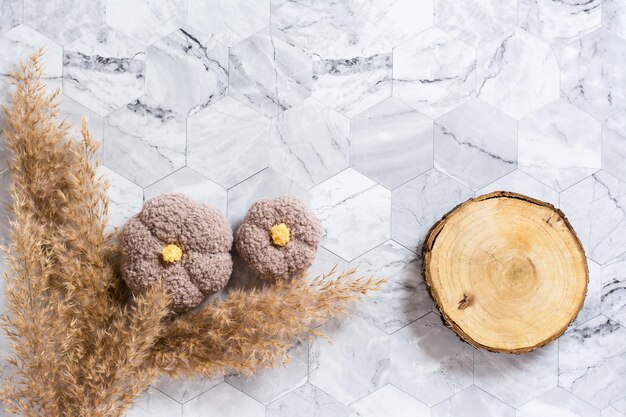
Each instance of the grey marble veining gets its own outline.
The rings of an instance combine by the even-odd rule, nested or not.
[[[432,118],[438,117],[453,109],[471,98],[475,92],[476,74],[476,54],[475,50],[442,30],[435,28],[431,28],[399,46],[394,51],[393,73],[394,95],[410,104],[418,110]]]
[[[626,346],[623,342],[626,337],[626,329],[620,326],[617,322],[602,316],[597,317],[566,333],[559,342],[559,385],[582,399],[599,408],[603,408],[622,398],[626,388]]]
[[[512,171],[517,167],[517,139],[516,124],[514,120],[495,108],[478,99],[474,99],[443,116],[435,121],[434,140],[434,157],[435,167],[444,173],[475,190],[482,187]]]
[[[272,119],[270,138],[272,150],[268,163],[277,171],[284,173],[299,183],[309,187],[320,183],[348,167],[350,163],[349,157],[350,145],[350,120],[313,98],[309,98]]]
[[[43,46],[43,75],[50,91],[61,88],[60,118],[70,123],[69,137],[80,140],[79,123],[84,114],[95,137],[104,141],[96,157],[104,163],[99,171],[110,183],[110,228],[120,227],[151,197],[177,191],[222,210],[235,230],[255,200],[289,193],[303,198],[323,222],[324,236],[308,280],[333,268],[358,267],[361,274],[385,275],[389,280],[379,293],[356,306],[349,320],[312,323],[330,332],[336,344],[318,340],[293,347],[294,363],[247,378],[231,374],[156,381],[127,414],[132,417],[189,417],[209,415],[248,417],[626,417],[626,367],[626,107],[626,2],[620,0],[201,0],[0,0],[0,104],[7,104],[12,90],[6,81],[15,64]],[[588,257],[589,283],[583,308],[562,338],[532,353],[517,357],[474,350],[441,324],[421,276],[421,245],[432,225],[456,205],[470,197],[500,190],[520,192],[561,207],[579,236]],[[237,255],[229,289],[259,285],[251,270]],[[7,152],[0,147],[0,204],[8,205]],[[0,243],[7,243],[8,230],[2,214]],[[0,357],[9,351],[0,336]],[[0,295],[0,316],[7,307]]]
[[[501,110],[514,118],[519,119],[547,104],[559,98],[559,68],[552,48],[541,40],[520,29],[516,29],[515,32],[504,35],[478,48],[477,63],[477,93],[478,97]],[[516,88],[507,88],[515,83]]]
[[[229,65],[229,77],[230,95],[271,117],[293,106],[311,95],[312,75],[312,65],[311,61],[306,53],[274,37],[270,31],[266,30],[251,36],[230,48]]]
[[[549,42],[556,43],[578,37],[599,27],[601,23],[601,0],[590,0],[581,2],[541,0],[518,0],[518,18],[520,27]]]
[[[65,47],[63,63],[63,91],[70,97],[89,107],[104,117],[112,111],[143,95],[144,89],[145,67],[145,52],[143,47],[133,40],[111,28],[103,27],[96,32],[88,34]]]
[[[186,159],[185,149],[186,143],[186,118],[168,108],[163,107],[148,97],[143,97],[110,114],[106,119],[104,136],[107,145],[104,149],[104,164],[141,186],[146,187],[185,165]]]
[[[626,108],[626,76],[623,70],[623,64],[626,59],[626,40],[604,28],[600,28],[581,37],[567,42],[557,50],[561,71],[561,95],[577,107],[600,119],[604,119]]]
[[[387,277],[387,282],[380,291],[356,307],[357,314],[364,319],[384,331],[391,334],[430,312],[433,306],[422,276],[421,261],[416,260],[414,255],[411,251],[392,241],[388,241],[351,262],[351,266],[358,267],[362,274],[380,275]]]
[[[157,41],[147,49],[147,66],[150,72],[146,80],[146,94],[163,104],[172,108],[183,114],[194,113],[217,101],[225,95],[228,87],[228,49],[222,44],[211,39],[207,40],[202,38],[194,31],[186,29],[180,29]]]

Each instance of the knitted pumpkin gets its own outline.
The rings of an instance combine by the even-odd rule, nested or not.
[[[242,224],[237,231],[235,241],[237,251],[255,273],[260,277],[267,280],[288,279],[303,273],[312,263],[316,255],[321,236],[321,226],[318,220],[301,199],[288,196],[258,200],[249,210]]]
[[[121,243],[123,252],[122,265],[122,276],[129,288],[136,293],[143,292],[158,279],[162,280],[171,298],[172,311],[183,312],[198,305],[206,296],[219,290],[225,286],[231,274],[233,265],[229,251],[233,240],[232,232],[228,222],[220,212],[208,206],[196,203],[184,195],[178,194],[169,194],[156,197],[146,202],[141,212],[131,218],[122,230]]]

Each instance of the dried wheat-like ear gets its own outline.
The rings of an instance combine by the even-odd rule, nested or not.
[[[5,110],[7,126],[3,134],[12,156],[10,161],[12,206],[11,244],[8,250],[7,311],[1,325],[8,335],[13,352],[8,362],[13,375],[0,390],[0,401],[5,403],[9,412],[32,417],[121,417],[139,394],[160,374],[181,375],[230,371],[251,373],[262,367],[285,363],[291,343],[317,334],[310,324],[348,313],[348,306],[380,286],[383,281],[372,278],[357,278],[354,269],[339,275],[334,271],[315,280],[298,280],[253,290],[232,292],[227,299],[210,303],[201,310],[177,317],[170,316],[167,292],[158,283],[145,293],[129,299],[117,272],[114,240],[105,231],[108,214],[108,200],[105,181],[98,175],[94,154],[97,147],[84,120],[82,127],[83,143],[67,140],[67,124],[57,121],[57,92],[48,94],[43,83],[40,52],[13,74],[14,89],[11,106]]]
[[[8,262],[11,277],[7,285],[8,310],[4,322],[14,353],[9,362],[15,374],[0,396],[7,403],[9,411],[28,416],[122,416],[123,411],[155,376],[144,367],[155,339],[160,335],[168,309],[164,290],[158,285],[129,304],[120,302],[121,284],[108,258],[112,249],[109,237],[105,232],[108,210],[108,201],[105,184],[97,173],[97,165],[91,162],[97,146],[83,123],[83,142],[67,141],[67,124],[57,121],[57,92],[48,95],[42,82],[40,52],[13,74],[14,88],[11,107],[5,110],[7,125],[4,136],[12,157],[9,163],[12,179],[13,215]]]
[[[322,334],[312,328],[312,324],[328,320],[339,315],[348,314],[350,305],[380,287],[385,280],[371,277],[357,277],[355,268],[339,274],[335,269],[313,280],[297,279],[251,290],[234,290],[226,299],[213,301],[201,310],[187,314],[172,322],[154,346],[152,366],[166,371],[171,375],[202,373],[209,375],[226,371],[250,374],[261,368],[285,364],[288,360],[287,352],[294,342]]]

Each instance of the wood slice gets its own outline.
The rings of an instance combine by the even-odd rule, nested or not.
[[[586,259],[583,248],[573,229],[562,212],[550,204],[516,193],[499,191],[471,199],[460,205],[444,216],[431,230],[424,246],[424,274],[432,296],[446,324],[473,346],[499,352],[520,353],[529,352],[559,337],[576,317],[583,304],[587,289],[588,273]]]

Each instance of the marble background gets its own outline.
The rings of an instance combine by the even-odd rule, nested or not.
[[[265,370],[250,380],[236,375],[157,382],[138,402],[128,416],[314,417],[626,417],[626,15],[625,0],[0,0],[0,101],[6,100],[8,73],[19,58],[45,46],[46,75],[52,87],[63,88],[62,114],[75,123],[86,113],[95,136],[103,138],[101,173],[111,181],[112,226],[119,226],[142,206],[144,199],[175,190],[222,209],[235,227],[255,199],[289,192],[306,198],[324,224],[324,238],[314,270],[350,265],[391,277],[387,288],[359,308],[352,319],[322,324],[335,340],[334,346],[320,341],[292,348],[293,364],[283,369]],[[417,254],[428,229],[444,213],[468,197],[498,189],[518,191],[559,205],[577,229],[589,259],[590,283],[586,304],[573,326],[556,342],[522,357],[474,350],[442,325],[424,288]],[[5,192],[9,174],[0,166],[0,185]],[[235,274],[239,280],[249,273],[238,261]],[[4,220],[0,235],[7,235]]]

